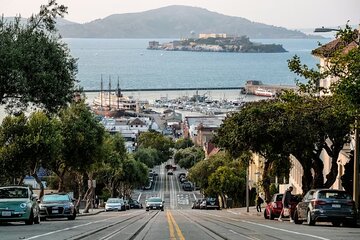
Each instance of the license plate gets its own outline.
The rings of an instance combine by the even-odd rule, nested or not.
[[[341,205],[339,204],[332,204],[332,207],[335,208],[341,208]]]
[[[10,217],[11,215],[11,211],[2,211],[2,216],[6,217]]]
[[[153,209],[156,209],[156,207],[153,207]]]
[[[57,210],[52,210],[53,215],[54,214],[58,214],[60,212]]]

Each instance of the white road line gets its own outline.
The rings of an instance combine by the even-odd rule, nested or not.
[[[290,233],[296,235],[300,235],[309,237],[317,239],[326,240],[330,240],[330,239],[314,235],[310,234],[302,233],[294,231],[283,229],[262,224],[250,221],[245,220],[241,220],[232,218],[226,217],[221,216],[207,213],[202,213],[204,214],[217,217],[223,218],[234,221],[246,223],[259,226],[266,228],[267,228],[279,231]]]
[[[25,239],[27,240],[34,239],[50,235],[74,229],[85,226],[102,222],[116,218],[118,218],[118,216],[114,217],[113,217],[97,221],[87,223],[75,226],[62,229],[61,229],[54,231],[38,235],[27,238]],[[130,215],[134,214],[132,213],[130,214],[123,215],[123,216]]]

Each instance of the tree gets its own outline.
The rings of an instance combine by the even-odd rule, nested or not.
[[[147,132],[141,133],[138,139],[138,147],[141,148],[152,148],[157,150],[159,158],[155,165],[158,165],[162,163],[167,161],[170,157],[171,158],[173,153],[171,148],[175,145],[171,139],[171,138],[165,136],[155,131],[151,131]]]
[[[82,188],[83,186],[84,176],[88,177],[91,182],[95,170],[94,165],[97,162],[102,160],[102,147],[105,131],[102,125],[98,122],[96,120],[93,114],[89,110],[83,101],[79,102],[74,102],[60,113],[61,129],[63,140],[62,160],[61,171],[66,171],[69,169],[77,173],[78,190],[80,195],[78,203],[79,205],[83,192]],[[95,190],[90,185],[84,197],[86,198],[89,206],[90,203]]]
[[[174,156],[174,158],[175,164],[179,164],[180,167],[187,169],[189,169],[197,163],[205,158],[205,154],[202,148],[200,147],[191,147],[189,148],[181,149],[176,152]]]
[[[277,173],[279,177],[288,175],[290,167],[289,154],[285,144],[290,138],[288,132],[283,130],[289,125],[286,117],[285,110],[280,102],[276,100],[269,100],[249,103],[244,106],[240,112],[233,113],[226,118],[214,137],[214,141],[217,145],[226,149],[236,159],[245,152],[252,152],[257,153],[265,159],[262,175],[263,182],[262,186],[264,190],[267,199],[271,199],[269,190],[270,184],[270,177],[269,175],[271,168],[278,167],[277,169],[273,169],[273,173]]]
[[[55,21],[56,17],[62,17],[67,12],[67,8],[62,5],[58,5],[55,0],[50,0],[48,4],[41,6],[40,12],[36,15],[32,16],[24,26],[20,22],[20,17],[16,18],[14,22],[6,23],[3,18],[0,21],[0,104],[5,104],[8,110],[13,111],[23,110],[29,106],[34,106],[45,109],[50,112],[55,112],[70,102],[73,97],[76,81],[75,76],[77,72],[76,60],[70,56],[69,50],[65,44],[60,41],[60,37],[56,36]]]
[[[147,148],[139,147],[134,154],[134,156],[135,160],[136,160],[143,163],[149,168],[153,168],[159,161],[158,151],[156,149],[150,148],[152,147]]]
[[[180,138],[176,140],[174,147],[176,149],[184,149],[190,147],[192,147],[194,144],[190,138]]]

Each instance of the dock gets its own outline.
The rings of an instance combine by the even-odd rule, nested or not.
[[[298,88],[297,86],[287,85],[270,85],[264,84],[260,81],[254,80],[249,80],[246,82],[245,89],[246,94],[256,95],[255,92],[256,90],[260,89],[272,92],[272,93],[277,94],[281,92],[283,90],[298,90]]]

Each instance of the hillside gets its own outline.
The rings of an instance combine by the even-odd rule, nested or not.
[[[203,8],[174,5],[138,13],[116,14],[84,24],[67,24],[57,25],[62,36],[66,38],[176,38],[176,39],[189,37],[191,33],[196,35],[200,33],[225,33],[230,35],[241,36],[245,35],[253,39],[260,38],[308,38],[312,37],[301,32],[250,21],[244,18],[228,16],[214,12],[211,12]]]

